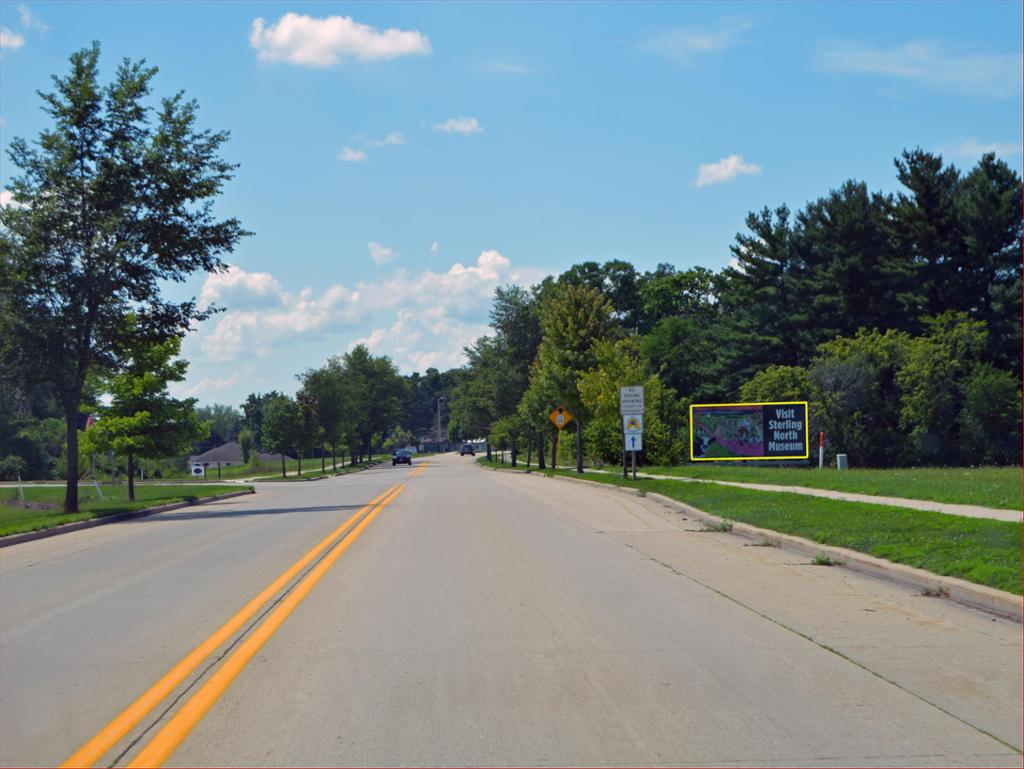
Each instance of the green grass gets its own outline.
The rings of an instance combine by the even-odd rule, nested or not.
[[[705,479],[809,487],[855,493],[981,506],[1003,509],[1021,510],[1024,503],[1022,496],[1022,471],[1020,467],[862,469],[837,470],[833,468],[760,467],[693,464],[679,467],[643,467],[641,472]]]
[[[233,480],[243,478],[281,477],[281,463],[277,462],[235,465],[220,468],[220,480]],[[207,468],[207,477],[194,482],[186,472],[164,474],[163,480],[179,480],[184,482],[209,483],[218,481],[217,468],[213,466]],[[302,459],[302,477],[323,475],[320,459]],[[287,476],[296,476],[298,469],[298,460],[285,460]],[[333,474],[331,460],[328,456],[325,463],[327,475]],[[343,474],[342,458],[339,454],[337,466],[338,474]],[[373,461],[381,461],[390,457],[390,455],[374,455]],[[367,467],[366,463],[355,465],[359,470]],[[349,472],[349,466],[346,459],[344,471]]]
[[[49,528],[60,524],[106,516],[155,506],[253,488],[240,485],[185,484],[179,485],[151,485],[137,484],[135,490],[136,498],[134,502],[127,502],[127,485],[101,486],[105,500],[100,501],[92,485],[79,484],[79,513],[67,515],[61,512],[65,490],[63,486],[24,487],[25,502],[49,505],[47,509],[32,509],[19,506],[16,489],[9,487],[0,488],[0,536]]]
[[[799,536],[822,544],[843,547],[943,575],[952,576],[1017,594],[1022,594],[1021,549],[1022,528],[1020,523],[959,516],[866,503],[833,500],[792,493],[760,491],[700,483],[651,479],[625,480],[618,476],[589,473],[587,480],[659,493],[730,521],[740,521],[765,529]],[[557,475],[579,477],[574,471],[558,470]],[[500,463],[478,460],[481,465],[503,467]]]

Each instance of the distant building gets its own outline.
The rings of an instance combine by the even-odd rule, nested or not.
[[[189,456],[188,461],[189,465],[219,466],[224,467],[244,464],[242,449],[237,442],[229,442],[197,455]],[[257,462],[264,464],[281,461],[281,455],[255,452]],[[286,454],[284,459],[295,459]]]

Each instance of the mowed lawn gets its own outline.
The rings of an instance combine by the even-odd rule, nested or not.
[[[1022,495],[1022,469],[1018,467],[857,469],[840,471],[833,468],[817,468],[734,466],[695,464],[676,467],[645,467],[637,469],[647,473],[704,479],[808,487],[855,493],[981,506],[1021,511],[1024,502]]]
[[[24,486],[25,504],[18,502],[16,487],[0,487],[0,536],[48,528],[64,523],[84,520],[176,502],[189,501],[224,493],[242,491],[253,487],[235,484],[229,485],[198,484],[160,485],[136,484],[134,502],[127,502],[127,485],[101,486],[104,500],[100,500],[93,486],[82,484],[79,488],[79,513],[66,515],[62,511],[65,490],[63,486]]]
[[[586,473],[584,479],[658,493],[688,504],[706,513],[782,533],[796,535],[822,544],[843,547],[943,575],[956,577],[1017,594],[1022,594],[1021,546],[1022,528],[1021,523],[952,515],[870,503],[840,501],[794,493],[760,491],[705,483],[641,478],[634,482],[617,475]],[[509,469],[509,465],[478,460],[481,464]],[[558,470],[559,475],[579,477],[574,471]]]
[[[257,478],[281,478],[281,466],[279,462],[233,465],[220,468],[220,477],[216,466],[207,467],[206,479],[195,481],[185,472],[164,475],[164,479],[194,483],[215,483],[219,479],[227,480]],[[342,458],[339,454],[336,473],[333,469],[330,457],[326,458],[324,465],[327,475],[344,474],[360,469],[364,469],[373,463],[390,459],[390,454],[374,455],[369,462],[353,465],[346,460],[343,465]],[[302,478],[314,477],[323,475],[320,458],[302,460]],[[297,478],[298,460],[289,459],[285,462],[287,477]]]

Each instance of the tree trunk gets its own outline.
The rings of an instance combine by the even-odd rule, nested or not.
[[[511,465],[513,468],[517,467],[517,440],[513,437],[511,444]]]
[[[538,470],[545,470],[546,468],[544,453],[543,431],[539,431],[537,435],[538,463]]]
[[[281,456],[281,461],[282,477],[285,478],[286,476],[286,472],[285,455],[281,451],[280,458]]]
[[[532,442],[527,439],[527,469],[531,468],[532,450]]]
[[[581,474],[584,472],[583,467],[583,452],[582,437],[581,422],[577,418],[576,427],[576,469],[577,473]]]
[[[303,452],[304,451],[300,450],[297,452],[298,456],[298,469],[297,473],[300,478],[302,474],[302,470],[301,465]]]
[[[486,457],[487,461],[493,461],[492,456],[491,446],[488,439],[488,441],[485,441]]]
[[[336,443],[332,441],[332,472],[337,472],[337,454]],[[344,455],[341,460],[344,464]]]
[[[326,474],[325,461],[325,447],[322,443],[321,448],[321,470],[322,474]]]
[[[78,406],[76,402],[73,407],[66,405],[66,436],[67,440],[66,461],[66,488],[64,506],[64,513],[79,513],[78,486],[78,439],[77,434],[78,412]]]
[[[131,502],[135,501],[134,473],[135,469],[134,457],[132,453],[128,453],[127,458],[128,486],[128,501]]]

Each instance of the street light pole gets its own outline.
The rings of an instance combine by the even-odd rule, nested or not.
[[[438,396],[437,401],[437,435],[438,451],[441,452],[441,409],[442,403],[445,399],[444,396]]]

